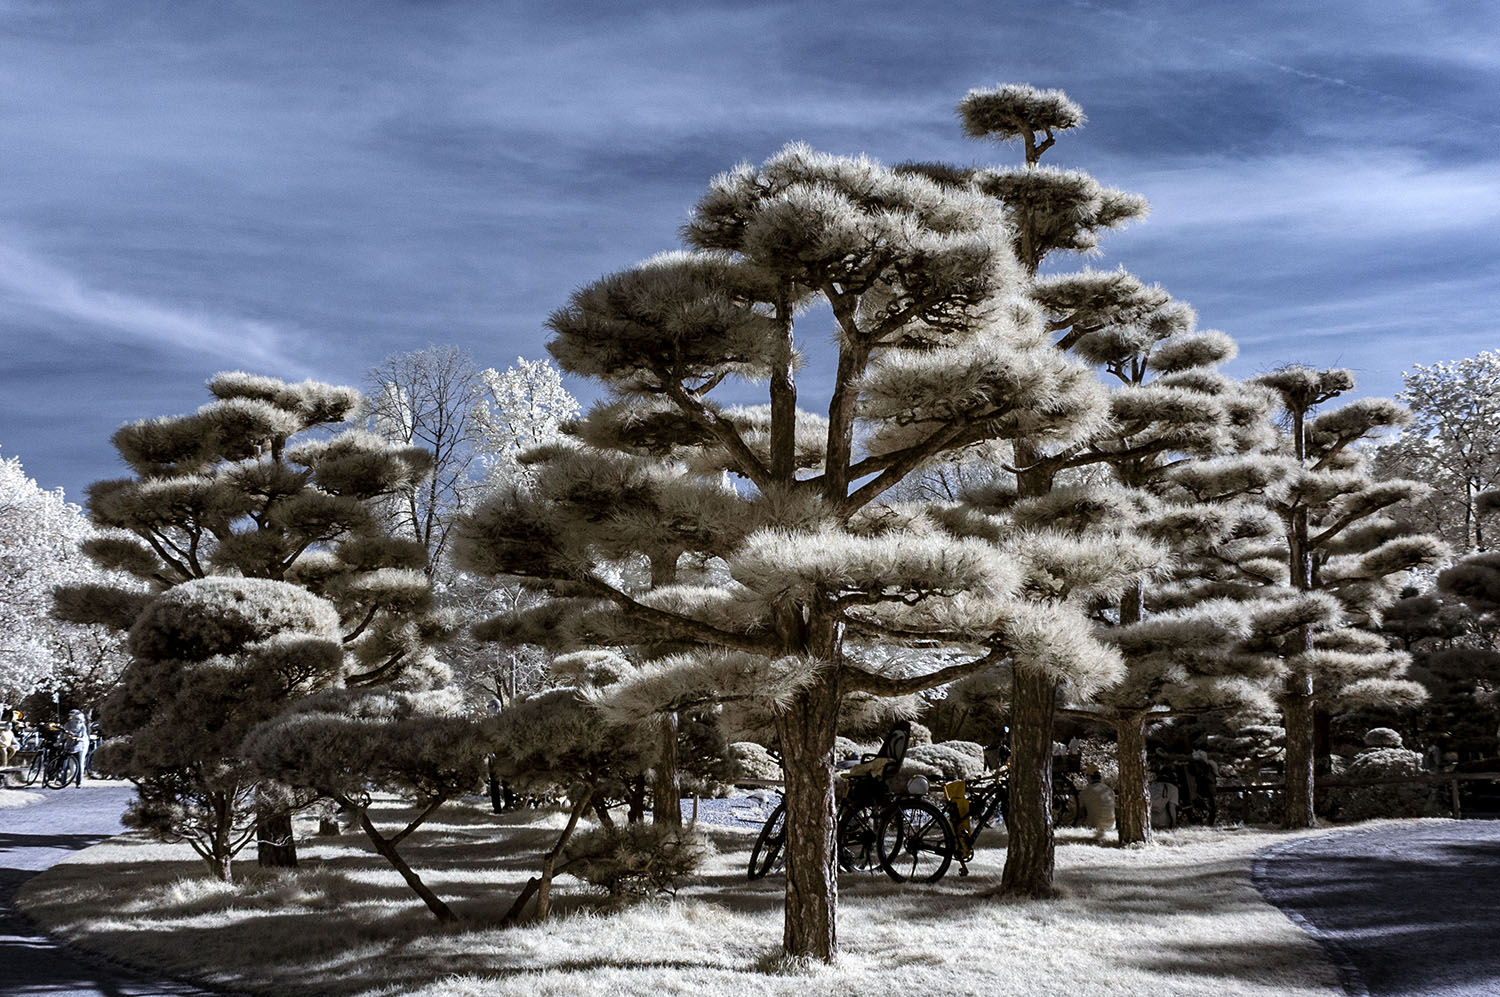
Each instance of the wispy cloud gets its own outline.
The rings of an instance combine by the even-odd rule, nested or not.
[[[0,308],[39,311],[114,338],[131,340],[157,347],[200,352],[232,362],[285,370],[299,368],[282,351],[283,333],[268,323],[155,301],[135,295],[95,287],[65,269],[12,245],[0,243]]]

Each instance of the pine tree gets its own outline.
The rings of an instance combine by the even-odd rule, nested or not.
[[[287,583],[276,591],[296,602],[300,590],[332,603],[341,629],[339,667],[309,687],[304,679],[287,679],[284,700],[325,684],[373,686],[439,671],[427,648],[443,629],[432,610],[422,545],[392,537],[382,527],[377,506],[413,487],[429,469],[430,457],[421,449],[393,446],[360,429],[319,436],[312,432],[344,422],[359,411],[362,400],[357,390],[313,382],[292,383],[241,373],[223,373],[207,384],[216,399],[193,414],[131,423],[118,430],[111,441],[136,477],[95,483],[87,492],[90,516],[108,534],[88,540],[82,548],[96,563],[145,581],[158,596],[95,583],[58,591],[56,610],[63,618],[111,624],[124,631],[179,585],[237,577]],[[200,660],[168,649],[147,655],[134,650],[123,689],[104,704],[103,727],[126,735],[151,719],[163,689],[171,688],[173,662]],[[201,765],[220,764],[220,757],[203,757],[188,738],[173,758],[136,756],[128,735],[114,751],[115,770],[141,780],[143,801],[171,798],[173,792],[202,789],[194,780]],[[270,785],[261,785],[261,856],[264,864],[295,863],[288,805],[270,806]],[[171,835],[171,808],[154,807],[159,832]],[[236,656],[241,650],[216,644],[215,654]],[[269,638],[256,634],[242,652],[253,656],[251,644]],[[170,727],[159,741],[170,745]]]
[[[640,717],[717,700],[757,700],[771,712],[786,768],[788,821],[785,953],[827,960],[836,951],[833,747],[840,706],[853,693],[901,696],[995,666],[1010,653],[1011,630],[1047,630],[1016,592],[1024,573],[989,543],[952,538],[921,510],[882,502],[892,488],[927,463],[986,440],[1027,435],[1065,446],[1093,427],[1102,414],[1102,394],[1091,374],[1051,349],[1010,248],[1005,221],[994,201],[859,159],[836,158],[793,145],[759,167],[743,166],[715,179],[684,230],[698,253],[668,255],[588,285],[552,318],[552,352],[566,371],[599,380],[609,392],[608,432],[661,436],[681,465],[647,475],[588,445],[540,463],[536,488],[496,498],[466,523],[458,550],[467,568],[489,574],[522,576],[574,597],[552,615],[552,626],[585,630],[595,644],[681,643],[690,650],[646,663],[612,687],[609,708]],[[600,552],[618,545],[649,551],[668,539],[686,556],[723,564],[730,581],[707,586],[667,585],[636,596],[600,575]],[[824,414],[798,412],[799,381],[819,383],[795,335],[814,301],[828,307],[835,331]],[[913,674],[894,674],[865,648],[904,641],[975,643],[980,631],[991,641],[967,661]],[[963,628],[900,628],[886,624],[882,612],[907,603],[944,604]],[[721,384],[763,382],[768,404],[741,410],[717,401]],[[744,481],[726,490],[719,467]],[[1058,630],[1071,608],[1043,621]]]
[[[1275,453],[1289,467],[1286,488],[1269,499],[1283,526],[1276,543],[1240,566],[1249,574],[1306,596],[1321,595],[1330,601],[1321,621],[1296,628],[1281,648],[1288,673],[1279,701],[1286,729],[1285,827],[1315,826],[1315,780],[1319,718],[1337,706],[1376,698],[1387,703],[1421,701],[1422,687],[1400,678],[1410,661],[1406,653],[1389,650],[1376,630],[1381,610],[1394,601],[1407,570],[1435,564],[1447,551],[1437,538],[1416,533],[1388,513],[1423,494],[1426,486],[1407,480],[1376,480],[1356,444],[1406,420],[1402,407],[1387,399],[1362,399],[1325,412],[1320,407],[1355,387],[1351,372],[1290,366],[1255,379],[1277,394],[1288,423]]]
[[[1040,503],[1061,489],[1055,502],[1066,503],[1082,471],[1106,464],[1126,492],[1143,491],[1168,456],[1212,452],[1248,422],[1254,403],[1200,369],[1232,355],[1232,343],[1220,333],[1195,333],[1193,310],[1123,270],[1040,275],[1043,264],[1058,255],[1094,251],[1103,233],[1145,216],[1148,206],[1142,197],[1103,186],[1085,173],[1041,166],[1041,157],[1055,144],[1058,134],[1083,124],[1083,110],[1060,91],[1005,85],[968,93],[957,108],[967,135],[1023,145],[1024,165],[1014,169],[964,169],[932,164],[910,164],[904,168],[997,200],[1009,221],[1013,247],[1025,270],[1029,295],[1043,310],[1054,350],[1096,364],[1120,386],[1111,396],[1111,419],[1084,439],[1062,446],[1022,433],[1015,443],[1011,471],[1017,497]],[[1011,833],[1001,890],[1014,895],[1046,896],[1051,890],[1054,847],[1051,821],[1052,733],[1060,688],[1073,678],[1067,663],[1053,656],[1054,669],[1015,668],[1011,699]],[[1121,591],[1113,596],[1125,625],[1140,619],[1146,574],[1139,570],[1118,575]],[[1148,495],[1099,499],[1122,508],[1139,508]],[[1132,513],[1116,521],[1117,527],[1140,518]],[[1165,375],[1147,384],[1148,373]]]

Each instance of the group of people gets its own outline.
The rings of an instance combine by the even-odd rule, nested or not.
[[[1116,799],[1114,791],[1106,784],[1098,771],[1091,771],[1087,784],[1078,791],[1080,823],[1102,834],[1114,826],[1116,814]],[[1161,780],[1154,771],[1148,774],[1151,823],[1156,828],[1176,827],[1180,802],[1180,789],[1173,783]]]
[[[81,709],[73,709],[62,724],[55,728],[58,732],[60,749],[66,753],[76,756],[78,763],[75,769],[74,786],[81,786],[83,774],[88,770],[93,748],[97,746],[98,739],[91,731],[87,717]],[[22,729],[23,716],[19,710],[0,704],[0,768],[10,767],[23,748],[17,731]]]

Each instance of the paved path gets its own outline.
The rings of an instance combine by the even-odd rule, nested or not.
[[[142,997],[149,995],[186,995],[208,997],[209,992],[180,984],[141,978],[52,942],[13,909],[14,897],[23,882],[76,852],[125,830],[118,819],[133,792],[130,788],[85,786],[48,792],[42,802],[0,810],[0,997],[35,995],[54,997]]]
[[[1317,938],[1338,963],[1348,993],[1373,997],[1490,997],[1500,994],[1500,821],[1466,821],[1423,825],[1398,825],[1299,839],[1269,848],[1257,858],[1253,878],[1264,896]]]

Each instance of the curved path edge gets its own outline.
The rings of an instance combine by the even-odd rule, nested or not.
[[[1252,864],[1251,875],[1252,883],[1266,901],[1279,909],[1301,929],[1319,943],[1339,973],[1340,983],[1351,997],[1372,997],[1363,974],[1346,949],[1335,936],[1323,930],[1294,905],[1288,891],[1278,886],[1269,870],[1270,864],[1284,853],[1315,839],[1295,838],[1275,844],[1257,853]]]
[[[119,816],[133,791],[127,788],[87,786],[81,790],[54,790],[36,804],[0,809],[0,965],[6,970],[0,981],[0,996],[43,993],[56,997],[237,997],[236,992],[207,983],[167,977],[154,969],[126,964],[90,949],[54,937],[15,903],[23,884],[72,855],[124,832]]]
[[[1431,819],[1382,822],[1276,843],[1258,853],[1252,865],[1252,881],[1264,898],[1317,941],[1336,967],[1347,992],[1358,997],[1496,997],[1500,989],[1500,891],[1500,821]]]

